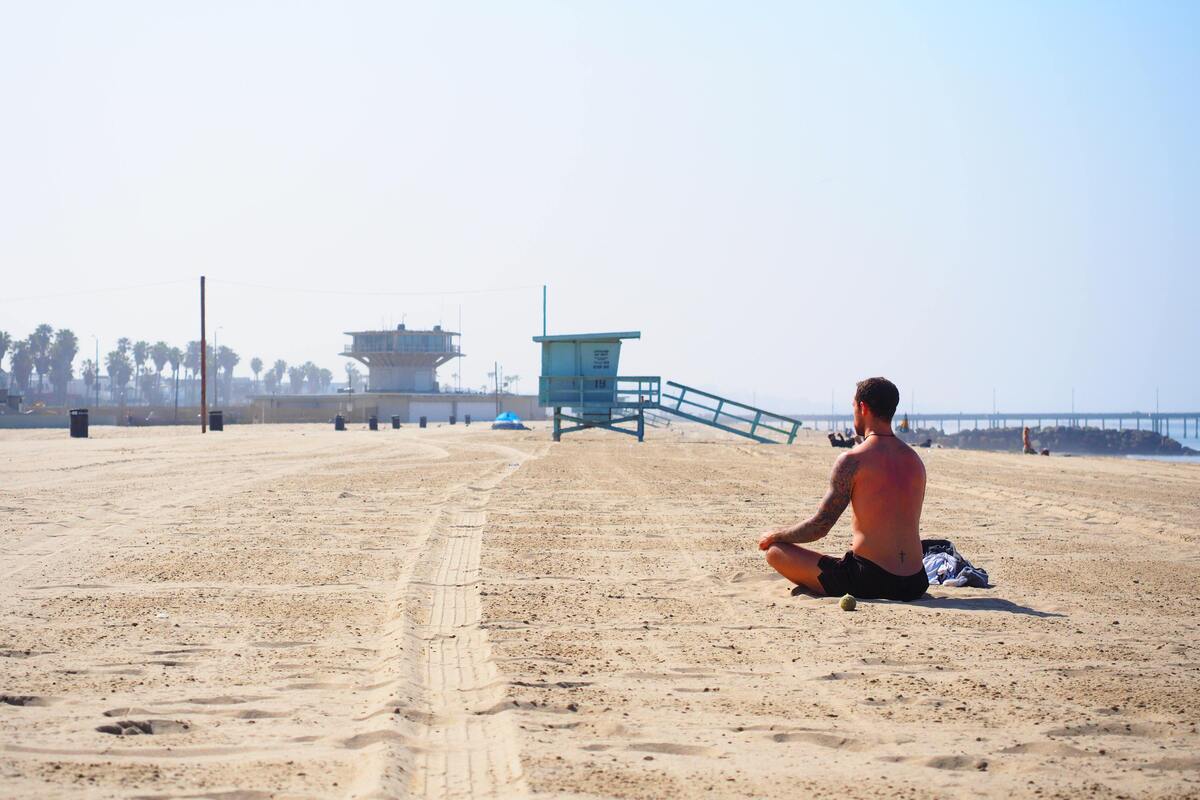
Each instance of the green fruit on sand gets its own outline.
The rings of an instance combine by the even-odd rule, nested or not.
[[[857,603],[856,598],[849,594],[846,594],[840,599],[839,604],[842,610],[847,611],[851,611],[855,610]]]

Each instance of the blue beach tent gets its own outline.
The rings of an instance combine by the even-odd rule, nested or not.
[[[492,425],[492,429],[507,430],[527,430],[528,428],[524,425],[519,417],[514,412],[503,412],[496,417]]]

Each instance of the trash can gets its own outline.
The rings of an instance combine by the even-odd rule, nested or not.
[[[471,423],[471,416],[472,415],[468,414],[464,416],[464,422],[465,426],[469,426]]]
[[[392,415],[391,418],[392,429],[398,429],[401,427],[400,416],[398,415]]]
[[[423,429],[427,427],[427,417],[421,416],[419,419],[419,427]]]
[[[345,421],[343,415],[337,414],[334,419],[334,427],[335,431],[345,431]]]
[[[88,438],[88,432],[89,422],[88,409],[85,408],[69,409],[70,425],[70,438]]]
[[[368,426],[370,430],[374,431],[378,431],[378,420],[377,416],[370,416],[368,419]]]
[[[449,420],[449,424],[451,425],[455,425],[456,423],[456,415],[450,415]]]
[[[209,429],[212,431],[223,431],[223,411],[219,410],[213,410],[209,412]]]

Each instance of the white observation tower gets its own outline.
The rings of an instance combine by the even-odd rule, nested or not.
[[[342,351],[342,355],[356,359],[366,365],[369,370],[367,392],[401,392],[434,393],[439,391],[436,373],[437,368],[454,358],[462,355],[455,339],[460,333],[443,330],[439,324],[428,330],[407,330],[403,323],[394,330],[383,330],[346,332],[354,341]]]

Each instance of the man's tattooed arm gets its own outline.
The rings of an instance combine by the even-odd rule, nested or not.
[[[792,527],[781,530],[773,539],[778,542],[801,543],[813,542],[827,535],[850,503],[854,477],[859,465],[853,454],[847,453],[839,457],[833,468],[829,490],[821,502],[815,515],[806,521]]]

